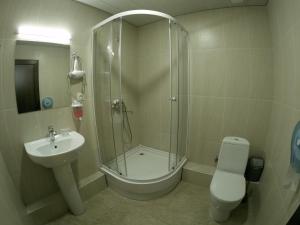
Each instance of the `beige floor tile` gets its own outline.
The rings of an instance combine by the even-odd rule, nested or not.
[[[203,187],[183,182],[182,182],[170,193],[160,198],[148,201],[139,201],[131,200],[121,196],[108,188],[90,200],[86,204],[86,213],[80,216],[75,216],[68,214],[61,218],[48,224],[49,225],[115,225],[119,224],[126,225],[219,225],[210,219],[209,212],[210,197],[208,188]],[[247,204],[241,204],[238,209],[234,211],[231,219],[227,222],[221,224],[228,225],[246,225],[248,210]]]

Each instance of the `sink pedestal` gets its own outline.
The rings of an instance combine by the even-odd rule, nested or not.
[[[70,164],[70,163],[64,165],[56,167],[53,168],[54,174],[61,191],[69,207],[69,208],[74,215],[79,215],[83,213],[84,213],[85,209],[83,204],[76,184]]]

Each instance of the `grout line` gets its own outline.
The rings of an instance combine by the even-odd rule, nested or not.
[[[249,100],[254,101],[269,102],[273,102],[273,100],[271,99],[255,98],[233,97],[216,96],[211,96],[199,95],[191,94],[190,97],[203,98],[221,99],[227,100],[225,99],[232,100],[246,100],[244,101]]]

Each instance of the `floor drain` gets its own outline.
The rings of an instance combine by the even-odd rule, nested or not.
[[[141,156],[145,154],[143,153],[139,153],[140,156],[141,154]]]

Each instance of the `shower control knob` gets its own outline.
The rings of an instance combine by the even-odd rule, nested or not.
[[[120,103],[121,103],[120,99],[114,99],[112,102],[111,106],[112,108],[113,109],[117,111],[120,111]]]
[[[171,96],[169,100],[175,102],[177,101],[176,97],[173,96],[172,98]]]

